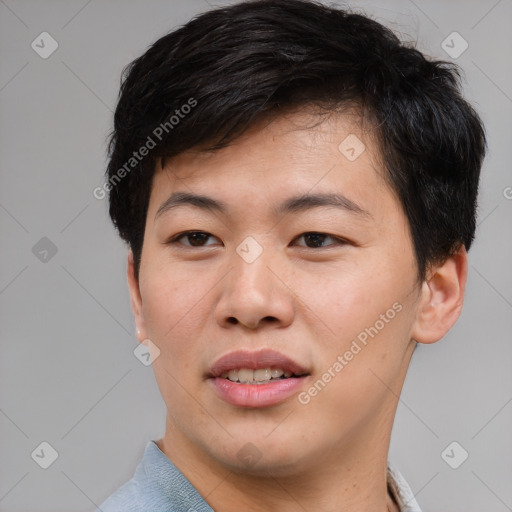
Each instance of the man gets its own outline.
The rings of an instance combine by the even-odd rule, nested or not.
[[[294,511],[298,510],[375,512],[420,510],[406,481],[387,461],[390,437],[398,399],[416,343],[436,343],[452,327],[461,312],[467,271],[467,252],[474,237],[476,197],[486,138],[479,117],[460,95],[457,70],[452,64],[429,60],[416,50],[401,43],[389,30],[369,18],[305,0],[257,0],[209,11],[162,38],[126,70],[115,117],[106,187],[110,192],[110,215],[122,238],[129,244],[128,280],[138,340],[150,349],[156,379],[167,407],[165,437],[149,442],[134,477],[101,505],[102,511]]]

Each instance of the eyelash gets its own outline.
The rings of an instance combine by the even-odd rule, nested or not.
[[[304,236],[311,235],[318,235],[323,237],[327,237],[332,239],[336,242],[327,246],[314,247],[300,246],[307,249],[323,249],[328,248],[335,245],[342,246],[351,243],[346,240],[326,233],[318,232],[305,232],[300,235],[293,240],[296,240]],[[194,234],[201,234],[208,235],[208,237],[215,237],[208,232],[198,231],[187,231],[178,234],[169,240],[165,245],[178,244],[180,239],[186,237],[190,236]],[[209,247],[208,245],[201,246],[197,246],[181,244],[188,249]]]

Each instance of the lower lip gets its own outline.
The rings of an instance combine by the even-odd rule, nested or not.
[[[285,379],[277,379],[264,384],[248,384],[233,382],[228,379],[218,377],[210,379],[222,399],[234,406],[257,408],[266,407],[278,404],[295,394],[298,389],[303,383],[306,376],[301,377],[292,377]]]

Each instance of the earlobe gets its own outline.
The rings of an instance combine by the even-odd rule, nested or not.
[[[459,317],[462,309],[467,275],[467,253],[463,245],[454,255],[450,256],[441,264],[432,269],[428,278],[422,284],[421,296],[416,318],[411,337],[417,341],[426,344],[433,343],[441,339],[455,323]]]
[[[134,317],[136,328],[136,334],[138,341],[142,342],[144,340],[148,338],[147,330],[143,312],[141,295],[140,291],[139,282],[135,274],[135,265],[132,251],[129,249],[127,260],[127,278],[130,296],[131,305]]]

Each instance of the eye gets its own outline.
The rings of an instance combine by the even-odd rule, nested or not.
[[[304,244],[297,244],[303,247],[314,249],[319,248],[325,248],[337,245],[344,245],[348,243],[347,241],[329,234],[316,232],[307,232],[296,238],[295,241],[304,239]],[[215,243],[207,243],[208,239],[217,239],[209,233],[200,231],[188,231],[177,235],[167,242],[169,244],[176,244],[178,243],[186,247],[205,247],[215,245]],[[329,240],[333,243],[324,243]]]
[[[303,238],[307,248],[316,248],[329,247],[335,245],[343,245],[347,243],[346,241],[340,238],[328,234],[322,233],[312,232],[304,233],[294,240],[299,240]],[[325,245],[324,246],[324,242],[329,239],[335,242]]]
[[[216,238],[207,232],[195,231],[186,232],[177,235],[170,240],[169,240],[168,244],[174,243],[178,243],[178,242],[186,247],[203,247],[213,245],[204,243],[210,238]],[[181,241],[182,239],[187,241],[189,243],[182,243]]]

